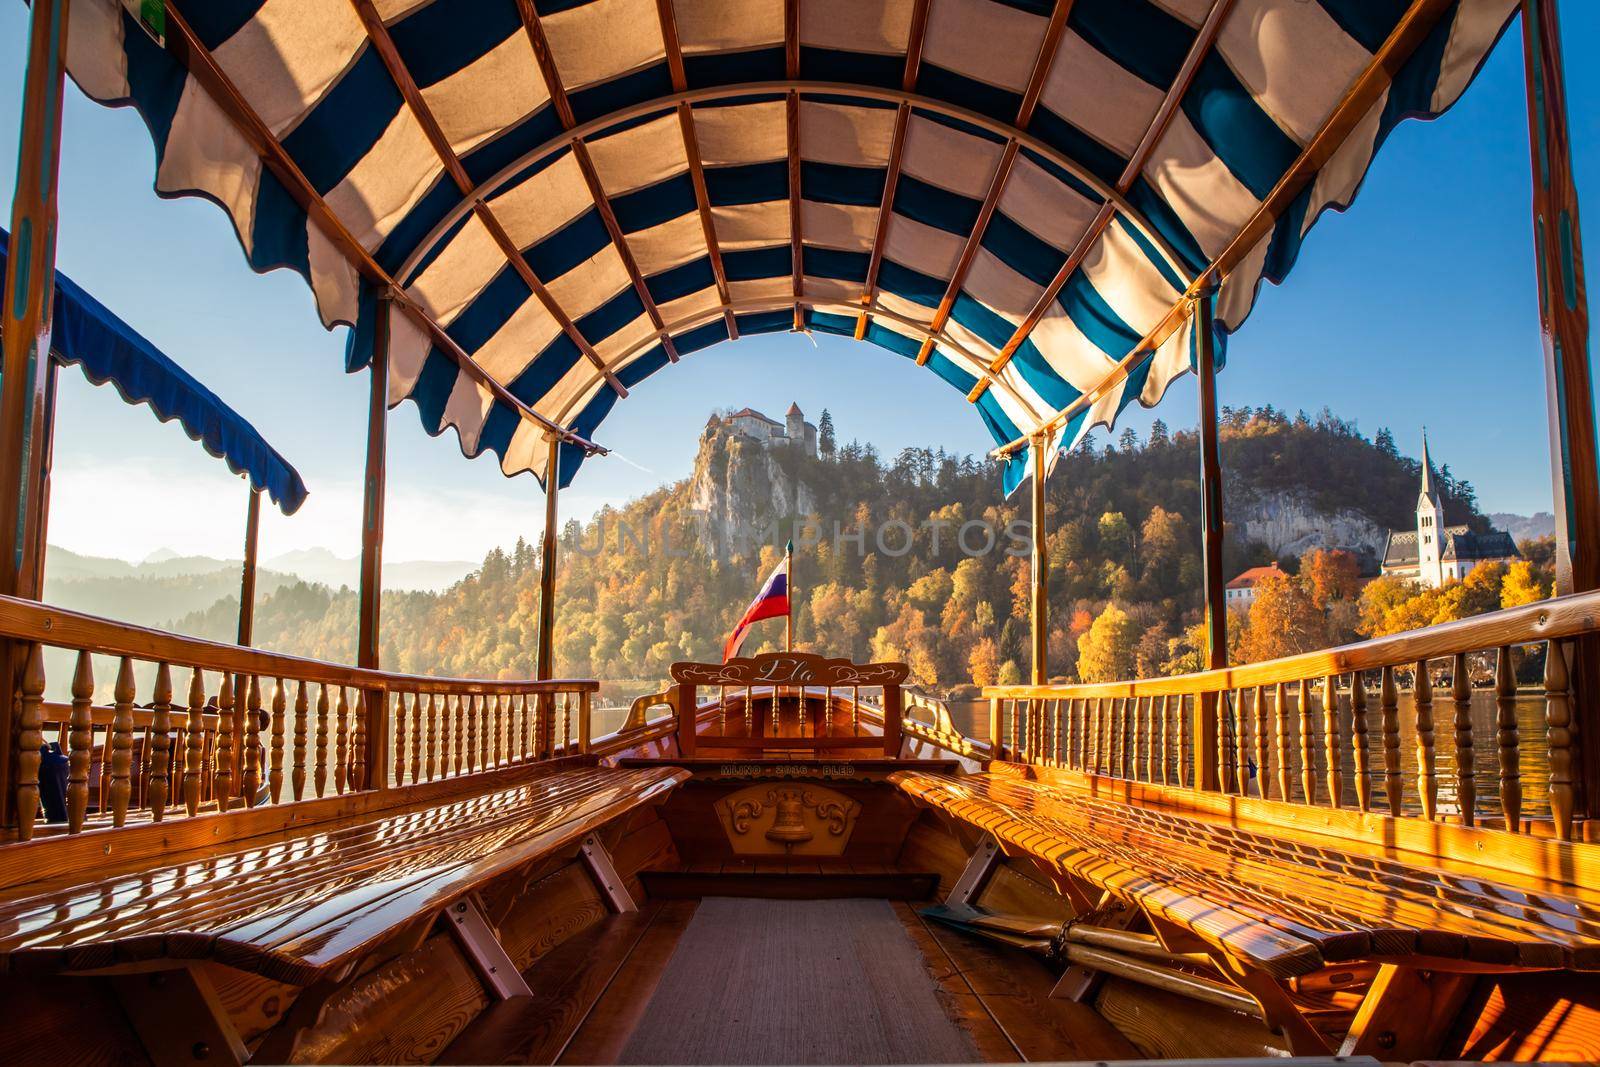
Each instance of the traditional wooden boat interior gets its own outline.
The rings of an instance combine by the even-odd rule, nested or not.
[[[1600,522],[1586,304],[1555,0],[902,0],[880,4],[816,0],[503,0],[34,0],[0,341],[0,827],[0,1058],[17,1063],[794,1063],[1600,1060]],[[1350,202],[1382,141],[1403,118],[1443,116],[1501,37],[1520,38],[1528,70],[1536,254],[1550,406],[1559,595],[1465,620],[1258,664],[1227,664],[1215,372],[1264,280],[1282,281],[1315,219]],[[672,686],[638,699],[619,729],[596,731],[597,679],[561,678],[555,658],[558,492],[605,450],[592,435],[641,379],[716,341],[787,328],[846,333],[932,371],[964,393],[993,435],[1008,491],[1028,482],[1033,505],[1030,684],[986,687],[987,723],[964,734],[941,701],[907,688],[908,666],[787,651],[672,665]],[[292,512],[306,487],[253,428],[53,268],[62,103],[68,75],[94,101],[135,107],[154,138],[161,194],[205,196],[229,214],[251,266],[301,272],[326,323],[351,326],[345,369],[371,376],[357,663],[322,662],[249,646],[256,521],[263,492]],[[41,603],[56,366],[73,362],[174,419],[251,482],[239,642],[206,642]],[[1200,377],[1206,670],[1108,683],[1050,683],[1045,481],[1057,452],[1190,371]],[[418,677],[379,663],[387,413],[409,399],[426,428],[545,486],[538,644],[526,679]],[[1518,728],[1519,679],[1537,678],[1544,730]],[[1474,722],[1471,677],[1492,672],[1495,720]]]

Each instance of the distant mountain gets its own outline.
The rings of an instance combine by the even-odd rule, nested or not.
[[[336,590],[344,586],[354,588],[359,582],[359,557],[337,557],[325,547],[291,551],[264,561],[263,566],[296,576],[308,582],[324,584]],[[385,561],[383,569],[383,583],[385,590],[440,591],[449,588],[481,564],[464,561],[422,561]]]
[[[138,563],[77,553],[53,544],[47,554],[45,600],[60,606],[146,625],[159,626],[208,607],[223,597],[238,597],[241,561],[203,556],[185,556],[168,549],[157,550]],[[338,557],[325,548],[288,552],[262,562],[258,571],[258,595],[264,597],[279,587],[297,580],[337,588],[358,585],[359,559]],[[463,561],[386,561],[382,574],[386,592],[446,590],[480,565]]]
[[[1554,518],[1551,513],[1540,511],[1529,517],[1512,513],[1490,513],[1489,518],[1495,529],[1505,530],[1516,542],[1554,534]]]

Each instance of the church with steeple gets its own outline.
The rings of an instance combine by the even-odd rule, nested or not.
[[[1383,575],[1407,578],[1435,588],[1460,580],[1476,567],[1486,563],[1515,561],[1521,557],[1510,534],[1493,529],[1483,534],[1474,533],[1467,525],[1447,526],[1441,496],[1437,487],[1437,477],[1432,467],[1424,430],[1423,440],[1421,482],[1417,504],[1415,530],[1391,530],[1387,537],[1381,570]]]

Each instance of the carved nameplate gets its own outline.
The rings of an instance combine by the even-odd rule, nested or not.
[[[909,674],[909,667],[903,663],[880,663],[856,664],[844,659],[829,659],[808,653],[778,652],[763,654],[753,658],[737,658],[722,664],[683,662],[673,664],[670,670],[674,682],[721,686],[780,685],[835,687],[901,685]]]

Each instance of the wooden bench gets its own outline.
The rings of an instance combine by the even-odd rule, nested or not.
[[[1084,911],[1112,899],[1132,907],[1173,952],[1204,952],[1213,958],[1222,974],[1259,1001],[1264,1019],[1283,1032],[1299,1055],[1327,1051],[1327,1045],[1284,995],[1284,982],[1351,960],[1379,963],[1378,977],[1357,1015],[1345,1054],[1381,1050],[1361,1037],[1392,1013],[1416,974],[1443,973],[1466,987],[1465,975],[1519,970],[1600,970],[1600,907],[1580,896],[1534,890],[1469,871],[1418,866],[1307,835],[1251,833],[1218,819],[1103,799],[1091,791],[1004,772],[964,776],[916,771],[893,775],[890,780],[915,799],[992,836],[1000,853],[1027,854],[1059,874],[1059,888]],[[971,865],[958,886],[968,904],[983,872]],[[1429,1013],[1412,984],[1413,1012]]]
[[[689,775],[666,768],[626,770],[588,766],[563,770],[422,807],[310,826],[256,843],[246,839],[227,851],[65,885],[19,885],[0,900],[0,966],[13,973],[84,972],[160,960],[208,960],[301,986],[339,975],[401,927],[430,922],[450,905],[497,878],[578,844],[596,829],[641,805],[657,801]]]

